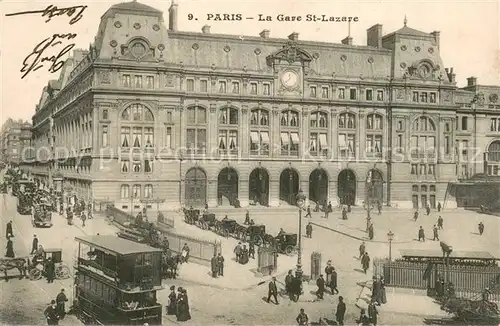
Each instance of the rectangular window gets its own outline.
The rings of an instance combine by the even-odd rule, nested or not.
[[[357,90],[354,88],[350,88],[349,92],[350,100],[356,100],[357,98]]]
[[[257,83],[252,82],[251,84],[250,82],[250,94],[253,95],[257,95]]]
[[[186,82],[186,90],[189,92],[194,92],[195,90],[195,83],[193,79],[187,79]]]
[[[377,101],[384,101],[384,91],[382,90],[378,90],[377,93]]]
[[[186,134],[186,147],[189,149],[193,150],[196,146],[196,129],[187,129]]]
[[[152,89],[154,88],[154,77],[152,76],[147,76],[146,78],[147,84],[147,88]]]
[[[339,88],[338,91],[338,99],[345,99],[345,89],[343,88]]]
[[[204,129],[197,129],[197,139],[196,137],[197,143],[196,142],[198,151],[203,152],[205,151],[207,139],[206,134],[206,130]]]
[[[435,166],[434,164],[430,164],[429,163],[428,168],[427,174],[433,176],[435,175]]]
[[[219,93],[225,93],[227,92],[226,81],[219,81]]]
[[[268,96],[270,95],[270,84],[264,83],[263,86],[263,95]]]
[[[464,131],[468,130],[468,117],[463,117],[461,118],[462,130]]]
[[[194,108],[188,108],[187,113],[187,123],[190,124],[196,124],[196,109]]]
[[[369,89],[367,89],[366,91],[365,89],[366,100],[368,101],[372,101],[373,99],[373,90]]]
[[[355,155],[355,135],[353,134],[339,134],[339,136],[338,140],[339,144],[340,156],[345,158],[350,157],[354,157]]]
[[[141,194],[141,185],[135,184],[137,185],[133,185],[132,190],[132,194],[133,198],[140,198]]]
[[[430,95],[430,97],[429,102],[432,103],[436,103],[436,94],[435,92],[431,92]]]
[[[207,91],[208,93],[208,81],[206,80],[200,80],[200,92],[206,93]]]
[[[493,132],[497,131],[497,120],[496,118],[492,118],[490,121],[490,131],[494,131]]]
[[[108,147],[109,143],[108,142],[109,140],[108,127],[109,126],[105,125],[103,126],[102,127],[102,147]]]
[[[130,133],[130,127],[121,127],[121,147],[125,147],[126,148],[130,147],[130,139],[129,141]]]
[[[327,86],[323,86],[322,89],[322,98],[327,99],[329,98],[329,88]]]
[[[132,171],[135,173],[140,173],[141,171],[141,162],[139,161],[134,160],[132,163]]]
[[[420,95],[420,102],[423,103],[427,103],[427,93],[425,92],[421,92]]]
[[[166,130],[166,134],[165,145],[167,148],[172,149],[172,129],[171,127],[167,127]]]
[[[122,159],[120,163],[120,168],[122,173],[128,173],[130,170],[130,162],[131,161],[127,160]]]
[[[108,110],[106,109],[105,108],[102,112],[102,119],[104,120],[108,120]]]
[[[232,93],[235,94],[239,94],[240,91],[239,86],[239,82],[232,82]]]
[[[123,86],[126,87],[131,87],[131,76],[129,75],[123,75]]]
[[[444,141],[444,150],[445,154],[450,154],[450,138],[449,136],[445,136]]]
[[[173,113],[170,111],[168,111],[167,114],[167,122],[171,123],[173,120]]]
[[[399,153],[403,152],[403,136],[402,134],[398,134],[397,137],[396,152],[400,152]]]
[[[417,92],[413,92],[412,99],[413,102],[419,102],[419,93]]]
[[[153,185],[149,184],[147,185],[145,185],[144,190],[144,197],[147,198],[152,198],[153,196]]]
[[[134,84],[136,88],[142,88],[142,76],[136,75],[134,77]]]
[[[122,199],[126,199],[130,197],[130,190],[129,185],[121,185],[120,190],[120,196]]]
[[[426,175],[427,170],[426,169],[426,165],[424,164],[420,164],[419,174],[422,175]]]
[[[153,160],[147,159],[145,160],[144,161],[144,172],[147,173],[151,173],[153,169]]]
[[[411,174],[413,175],[417,175],[418,173],[418,165],[416,164],[411,164]]]
[[[382,136],[380,135],[367,135],[366,138],[366,152],[370,153],[379,154],[382,152]]]
[[[310,97],[316,98],[317,97],[316,86],[310,86]]]
[[[145,147],[152,148],[154,145],[154,132],[152,127],[146,127],[145,130],[144,135],[145,133]]]
[[[134,148],[138,148],[142,147],[142,128],[140,127],[134,127],[133,130],[133,146]]]

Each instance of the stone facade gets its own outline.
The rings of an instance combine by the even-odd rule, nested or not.
[[[367,199],[400,206],[433,206],[444,199],[448,183],[457,180],[457,140],[473,139],[472,121],[462,128],[463,116],[472,119],[476,88],[457,89],[453,69],[445,69],[439,53],[440,32],[424,33],[405,26],[391,34],[383,35],[381,24],[367,30],[367,46],[353,45],[349,36],[339,44],[302,41],[295,32],[286,39],[271,38],[269,31],[263,31],[259,37],[212,34],[208,25],[199,33],[177,31],[177,4],[169,9],[168,29],[163,23],[163,14],[154,8],[135,2],[113,5],[102,17],[95,41],[88,51],[78,50],[67,60],[58,81],[51,81],[43,91],[33,119],[37,157],[32,172],[50,183],[51,174],[58,170],[76,193],[83,197],[117,202],[118,207],[136,209],[157,201],[166,207],[234,204],[237,197],[242,207],[254,202],[274,206],[293,201],[299,188],[314,202],[327,201],[360,205]]]
[[[2,127],[0,138],[2,161],[10,166],[22,166],[26,160],[27,162],[31,156],[30,150],[31,136],[31,124],[22,120],[16,121],[9,118]]]

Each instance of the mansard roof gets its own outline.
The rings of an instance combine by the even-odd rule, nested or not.
[[[108,16],[112,16],[117,13],[128,14],[141,15],[154,16],[158,16],[163,17],[163,12],[157,9],[147,5],[138,2],[134,0],[134,1],[116,4],[110,7],[102,17]]]

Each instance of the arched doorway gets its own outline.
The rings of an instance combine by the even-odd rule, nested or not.
[[[189,207],[191,206],[196,207],[204,207],[207,201],[207,177],[205,173],[202,169],[198,168],[192,168],[187,171],[185,179],[185,205]]]
[[[381,172],[375,169],[371,169],[368,173],[365,188],[365,192],[367,197],[367,201],[371,203],[377,203],[383,204],[383,178]]]
[[[329,184],[328,176],[325,170],[321,169],[316,169],[309,175],[309,197],[310,201],[321,204],[327,204],[328,192],[328,182]]]
[[[264,168],[256,168],[250,173],[249,180],[249,199],[251,204],[255,204],[259,203],[259,204],[267,207],[269,199],[269,175]]]
[[[218,205],[229,205],[233,206],[237,198],[238,200],[238,186],[239,180],[237,172],[232,168],[225,168],[220,171],[218,178],[218,189],[217,191]]]
[[[356,197],[356,178],[354,172],[351,170],[344,170],[339,173],[338,179],[338,192],[339,200],[342,205],[354,205]]]
[[[291,168],[283,170],[280,176],[280,200],[285,201],[291,205],[295,205],[296,201],[296,196],[298,192],[299,188],[299,176],[296,170]]]

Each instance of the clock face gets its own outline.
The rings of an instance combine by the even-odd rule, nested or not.
[[[296,85],[298,81],[298,76],[295,72],[291,71],[288,71],[284,72],[281,78],[281,80],[284,86],[290,88],[296,86]]]

